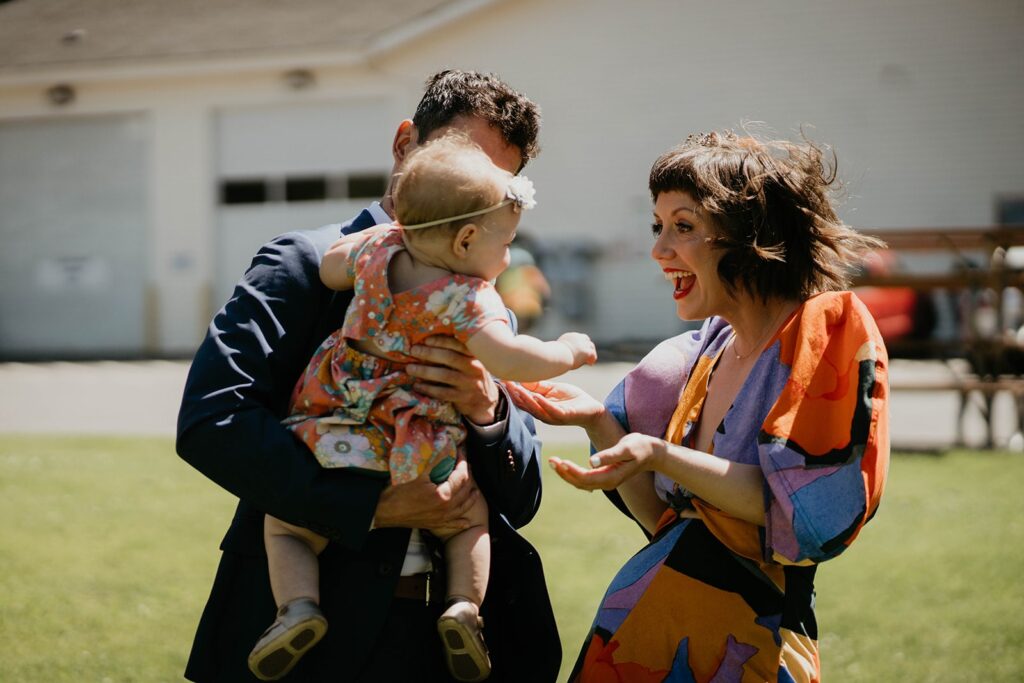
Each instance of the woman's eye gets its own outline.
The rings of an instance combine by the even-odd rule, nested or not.
[[[687,232],[692,230],[692,226],[688,223],[683,222],[679,222],[675,224],[675,229],[679,232]]]
[[[662,231],[662,225],[654,222],[651,226],[652,235],[656,236],[660,235]]]

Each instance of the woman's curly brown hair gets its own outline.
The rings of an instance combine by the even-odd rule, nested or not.
[[[715,231],[714,247],[724,250],[717,272],[731,292],[738,287],[765,301],[772,298],[803,300],[819,292],[846,289],[865,252],[885,246],[882,242],[851,229],[838,218],[829,196],[836,179],[836,155],[827,164],[821,149],[811,142],[766,141],[725,131],[692,135],[682,144],[660,156],[651,167],[649,186],[654,201],[663,192],[682,191],[694,197]]]

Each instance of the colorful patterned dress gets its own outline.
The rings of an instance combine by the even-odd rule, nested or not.
[[[455,273],[406,291],[391,293],[387,277],[389,263],[395,254],[405,249],[399,228],[391,227],[370,234],[352,252],[348,274],[354,278],[354,296],[341,329],[327,338],[317,350],[293,392],[289,417],[283,423],[305,442],[324,468],[354,467],[389,478],[396,484],[413,480],[426,470],[434,483],[445,480],[453,468],[466,434],[461,418],[452,405],[412,391],[413,378],[405,372],[405,364],[417,361],[409,354],[412,346],[433,335],[450,335],[464,343],[485,325],[499,320],[509,324],[507,312],[494,286],[484,280]],[[380,356],[367,354],[349,346],[347,339],[361,339],[375,345]]]
[[[713,437],[713,454],[734,462],[759,465],[764,474],[765,528],[734,518],[685,491],[662,475],[656,476],[655,489],[670,505],[651,542],[626,563],[607,589],[571,680],[583,682],[630,682],[819,681],[813,581],[817,563],[835,557],[848,547],[878,506],[888,466],[887,357],[880,335],[864,305],[850,292],[836,292],[813,296],[794,312],[763,351]],[[733,332],[724,319],[710,318],[700,330],[664,342],[637,366],[606,400],[609,407],[627,430],[661,436],[675,443],[690,443],[702,407],[711,370]],[[683,509],[697,512],[699,519],[679,517]]]

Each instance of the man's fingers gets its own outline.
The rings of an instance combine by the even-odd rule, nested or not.
[[[470,476],[468,466],[465,460],[459,460],[446,481],[438,485],[438,492],[444,503],[443,517],[446,524],[455,524],[457,520],[461,521],[460,529],[469,521],[463,518],[475,499],[476,487]]]
[[[451,383],[451,380],[458,374],[452,369],[448,367],[436,365],[416,364],[411,364],[406,367],[408,374],[417,379],[429,382],[440,383]]]
[[[442,385],[454,387],[461,387],[476,386],[485,375],[482,369],[477,374],[472,367],[472,362],[467,362],[461,367],[454,365],[447,366],[439,365],[428,365],[412,364],[406,367],[407,373],[415,379],[437,385]]]
[[[454,482],[456,486],[461,486],[463,482],[470,480],[470,472],[468,462],[463,458],[459,458],[449,476],[447,481]]]
[[[470,355],[466,346],[453,337],[441,335],[437,335],[426,338],[423,342],[424,345],[435,348],[446,349],[464,355]]]
[[[469,471],[467,462],[463,459],[459,459],[446,480],[438,485],[439,492],[448,492],[444,499],[449,500],[460,494],[461,490],[469,483]]]
[[[457,502],[454,507],[449,508],[449,514],[447,518],[447,523],[462,528],[467,528],[469,524],[468,514],[471,507],[477,502],[477,498],[480,494],[476,487],[466,487],[467,491],[464,498]]]
[[[467,485],[455,491],[445,505],[440,519],[440,523],[435,526],[459,530],[467,528],[471,525],[468,516],[469,509],[475,504],[479,491],[473,486]]]
[[[472,368],[473,358],[447,348],[432,347],[421,344],[412,347],[411,352],[414,357],[428,364],[444,366],[464,372],[469,372]],[[417,364],[409,367],[410,374],[414,374],[413,369],[423,367]]]
[[[413,385],[413,389],[417,392],[440,401],[454,402],[461,394],[457,389],[441,384],[431,384],[418,382]]]

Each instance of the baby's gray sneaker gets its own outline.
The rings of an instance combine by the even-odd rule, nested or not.
[[[448,668],[454,679],[468,683],[474,683],[486,679],[492,671],[487,648],[482,636],[483,620],[479,615],[479,607],[474,603],[462,597],[453,597],[449,602],[444,612],[438,620],[437,626],[445,651]]]
[[[275,621],[261,636],[248,658],[249,669],[259,680],[272,681],[285,676],[297,663],[301,657],[325,635],[328,625],[316,602],[308,598],[299,598],[280,607]]]

